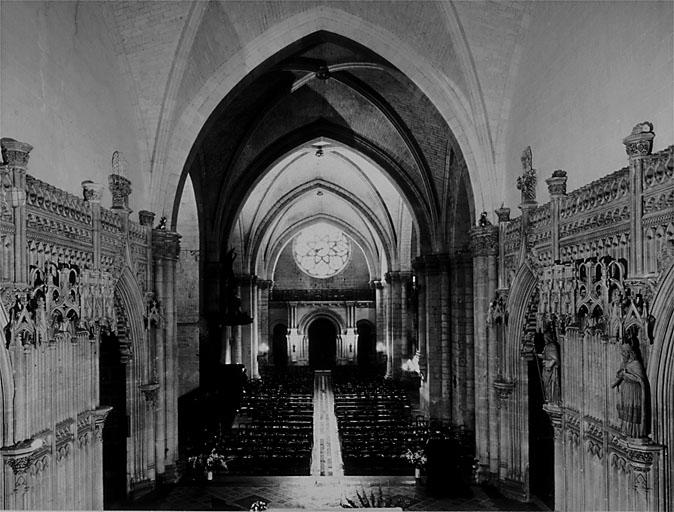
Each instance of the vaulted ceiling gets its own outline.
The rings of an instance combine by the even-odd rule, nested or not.
[[[503,131],[508,119],[509,99],[523,35],[529,19],[530,2],[335,2],[313,1],[114,2],[112,9],[120,37],[118,49],[130,86],[138,98],[137,112],[144,136],[139,141],[150,176],[154,210],[162,211],[175,200],[189,152],[216,108],[231,114],[231,122],[219,128],[221,150],[208,161],[208,166],[244,165],[250,154],[241,148],[241,138],[254,129],[255,118],[269,120],[273,110],[280,117],[301,102],[310,101],[314,107],[323,106],[324,119],[337,126],[350,125],[355,135],[376,132],[382,147],[411,172],[430,169],[431,175],[415,184],[430,202],[436,224],[442,216],[443,183],[449,145],[458,143],[470,174],[478,209],[495,202],[491,191],[499,188],[501,177],[496,173],[504,142]],[[367,48],[318,37],[308,46],[306,36],[322,29],[365,44]],[[349,107],[375,113],[370,123],[340,122]],[[248,102],[231,94],[241,80]]]

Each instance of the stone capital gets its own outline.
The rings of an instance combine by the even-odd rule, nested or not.
[[[566,171],[560,170],[555,170],[550,178],[546,179],[546,182],[548,186],[548,190],[551,197],[557,197],[561,196],[566,195],[567,175]]]
[[[11,168],[26,170],[30,153],[34,147],[32,145],[9,138],[0,138],[0,148],[3,161]]]
[[[474,256],[488,256],[498,254],[498,227],[491,225],[485,226],[477,226],[471,229],[470,233],[471,239],[471,246]]]
[[[502,207],[496,210],[495,210],[498,220],[499,223],[508,222],[510,219],[510,208],[502,206]]]
[[[96,203],[100,204],[103,195],[104,185],[89,180],[81,181],[81,185],[83,190],[83,197],[85,201],[92,203]]]
[[[378,290],[384,289],[383,288],[383,284],[381,280],[371,280],[370,283],[371,288]]]
[[[112,196],[112,209],[128,210],[129,209],[128,205],[129,197],[132,191],[131,187],[131,183],[129,179],[119,174],[111,174],[109,177],[109,186]]]
[[[634,126],[631,133],[622,140],[629,158],[651,155],[653,144],[653,140],[655,136],[652,123],[645,121]]]
[[[399,271],[390,271],[385,274],[385,281],[388,283],[400,282],[401,277]]]
[[[272,280],[258,279],[257,281],[257,285],[259,289],[264,290],[271,289],[273,285],[273,281]]]
[[[153,249],[153,255],[155,259],[168,259],[177,260],[180,252],[180,241],[181,235],[171,231],[160,229],[153,229],[152,243]]]
[[[144,210],[140,210],[138,213],[139,219],[139,223],[143,226],[148,226],[152,227],[154,223],[155,213],[150,211]]]
[[[145,401],[155,406],[157,399],[159,384],[155,382],[151,382],[143,385],[139,385],[139,389],[143,395]]]

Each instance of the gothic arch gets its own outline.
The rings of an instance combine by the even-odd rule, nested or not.
[[[0,407],[2,407],[2,418],[0,418],[0,441],[4,447],[14,444],[14,421],[13,417],[14,405],[14,382],[13,371],[8,351],[5,347],[4,334],[4,328],[9,322],[9,318],[1,300],[0,303],[0,336],[2,339],[2,346],[0,346]]]
[[[143,315],[145,311],[145,303],[143,295],[131,269],[128,265],[123,268],[115,287],[115,292],[121,299],[125,309],[129,322],[129,338],[132,342],[134,347],[135,355],[134,359],[140,359],[140,361],[145,362],[147,357],[147,344],[145,338],[144,324]]]
[[[485,196],[493,187],[486,186],[497,182],[493,162],[481,145],[490,138],[483,133],[488,127],[481,123],[475,125],[470,101],[451,78],[440,72],[425,58],[394,34],[362,18],[338,9],[325,6],[319,6],[287,18],[271,27],[251,41],[213,74],[186,106],[173,125],[171,140],[155,157],[160,169],[172,169],[167,173],[155,172],[152,187],[152,196],[156,199],[152,206],[155,211],[176,210],[177,190],[192,148],[209,115],[234,86],[250,72],[282,48],[287,47],[297,40],[319,31],[328,31],[360,43],[385,58],[411,79],[438,109],[457,139],[469,169],[473,190],[481,191],[479,209],[494,202]],[[171,225],[175,225],[175,213]]]
[[[669,447],[674,446],[674,300],[674,264],[664,275],[653,301],[652,313],[655,319],[654,337],[655,343],[651,353],[648,374],[652,392],[652,429],[654,441]],[[662,488],[666,494],[672,494],[671,487],[674,477],[674,457],[671,452],[665,451],[665,476]],[[665,496],[664,502],[667,503],[671,496]]]
[[[529,402],[529,383],[527,363],[522,356],[522,347],[524,339],[528,311],[537,289],[537,280],[536,275],[529,262],[525,261],[519,268],[511,287],[508,299],[507,307],[508,321],[505,352],[505,366],[507,373],[506,378],[515,384],[512,394],[509,399],[509,405],[514,411],[511,417],[513,424],[509,425],[510,430],[519,434],[519,441],[515,443],[518,447],[519,453],[511,459],[515,465],[519,458],[519,466],[507,468],[510,473],[507,477],[522,484],[521,494],[527,497],[529,493]]]

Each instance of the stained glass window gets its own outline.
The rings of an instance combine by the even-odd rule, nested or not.
[[[316,223],[301,231],[295,238],[293,242],[293,254],[298,267],[308,275],[318,278],[327,278],[335,275],[344,269],[349,260],[351,249],[349,240],[343,231],[326,223]]]

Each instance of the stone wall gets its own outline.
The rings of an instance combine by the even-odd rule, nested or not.
[[[498,209],[499,227],[486,224],[475,229],[474,238],[489,233],[500,238],[497,276],[484,282],[493,289],[487,314],[476,311],[476,324],[486,325],[484,333],[476,332],[476,356],[481,344],[487,347],[487,357],[475,359],[475,366],[488,380],[488,414],[476,417],[477,455],[484,472],[510,494],[526,501],[536,489],[534,481],[546,463],[539,458],[545,452],[554,481],[555,510],[665,510],[671,498],[666,491],[673,467],[665,446],[671,439],[671,406],[661,391],[672,363],[660,357],[671,348],[671,339],[661,335],[670,321],[663,301],[671,301],[669,276],[674,257],[674,146],[653,154],[653,126],[642,122],[623,140],[628,154],[628,166],[567,194],[567,173],[558,169],[547,180],[550,202],[538,205],[534,188],[537,177],[529,147],[522,155],[523,174],[519,181],[522,215],[510,221],[508,208]],[[550,430],[550,448],[547,452],[536,431]],[[550,417],[541,421],[541,409]],[[491,353],[499,359],[491,366]]]
[[[152,229],[153,213],[140,211],[140,224],[129,219],[130,180],[119,174],[109,175],[112,209],[101,207],[104,186],[87,180],[82,183],[82,198],[71,194],[26,174],[32,145],[2,137],[0,172],[0,304],[3,341],[0,351],[2,383],[2,422],[0,427],[3,509],[100,509],[109,481],[103,478],[103,451],[107,442],[103,425],[112,408],[100,401],[102,387],[107,386],[108,366],[102,368],[101,338],[109,340],[105,364],[120,368],[122,394],[116,397],[114,415],[128,425],[122,476],[124,494],[144,491],[158,478],[171,476],[177,454],[175,374],[175,308],[173,286],[179,236],[164,229]]]

